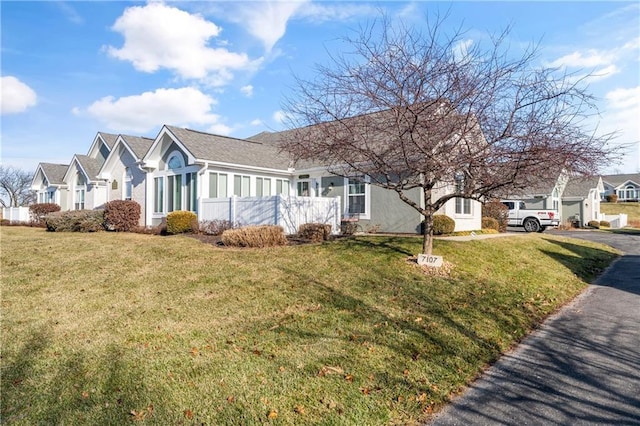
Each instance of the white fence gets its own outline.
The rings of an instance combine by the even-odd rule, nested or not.
[[[601,220],[610,222],[611,228],[623,228],[627,226],[627,215],[625,214],[611,215],[601,214]]]
[[[2,208],[2,218],[11,222],[11,223],[24,222],[30,222],[30,213],[28,207],[11,207],[9,208]]]
[[[283,227],[286,234],[293,234],[297,233],[299,226],[306,223],[319,223],[330,224],[332,228],[332,233],[340,233],[340,198],[283,196],[277,195],[266,197],[238,197],[207,199],[202,200],[201,208],[198,216],[200,221],[207,220],[227,220],[240,226],[253,225],[279,225]]]

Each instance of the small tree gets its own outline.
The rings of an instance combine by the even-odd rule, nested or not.
[[[15,207],[26,206],[34,202],[36,198],[35,192],[31,191],[31,185],[33,178],[33,173],[28,172],[9,166],[0,166],[0,202],[3,207]]]
[[[400,199],[424,216],[425,231],[422,252],[432,254],[433,215],[449,201],[457,197],[482,200],[503,189],[520,190],[535,184],[539,178],[562,171],[574,173],[592,173],[618,153],[606,145],[614,135],[596,136],[584,126],[584,121],[594,104],[582,81],[570,75],[557,74],[557,70],[537,66],[535,46],[514,58],[504,46],[508,30],[494,38],[487,49],[476,43],[468,47],[461,30],[448,36],[442,28],[443,19],[425,23],[426,32],[390,24],[385,17],[344,40],[351,51],[331,58],[330,66],[316,66],[317,78],[310,80],[298,78],[295,90],[284,104],[291,130],[283,133],[282,148],[297,160],[308,160],[327,166],[330,172],[340,176],[369,175],[372,184],[397,192]],[[422,200],[415,199],[409,191],[421,189]]]

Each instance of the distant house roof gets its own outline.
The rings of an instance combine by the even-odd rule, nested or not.
[[[122,138],[131,149],[133,153],[138,160],[143,158],[151,146],[153,144],[154,140],[150,138],[134,136],[124,135],[120,135]]]
[[[592,176],[588,177],[573,177],[569,178],[563,193],[563,198],[570,197],[582,198],[586,198],[589,196],[589,192],[593,189],[599,189],[600,177],[598,176]]]
[[[64,176],[69,166],[70,165],[47,163],[40,163],[39,165],[43,172],[50,185],[64,185]]]
[[[630,181],[634,183],[640,187],[640,173],[636,173],[634,174],[625,174],[607,175],[603,175],[602,178],[603,182],[615,188],[616,188]]]
[[[101,167],[103,163],[102,161],[85,155],[76,154],[75,157],[78,161],[83,170],[85,171],[89,180],[93,181],[98,179],[97,177]]]
[[[218,135],[166,125],[167,130],[173,134],[196,159],[201,160],[275,169],[287,170],[290,163],[288,156],[280,153],[278,148],[271,144],[250,140]]]

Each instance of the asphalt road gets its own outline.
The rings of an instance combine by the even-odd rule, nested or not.
[[[583,294],[544,323],[542,327],[526,339],[511,353],[504,356],[468,389],[432,420],[430,426],[457,425],[640,425],[640,235],[619,235],[601,232],[570,232],[550,231],[554,235],[561,235],[601,242],[622,250],[625,254],[613,264]]]

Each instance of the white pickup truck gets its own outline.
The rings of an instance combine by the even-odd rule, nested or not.
[[[519,227],[523,227],[526,232],[543,232],[547,227],[554,226],[558,226],[560,223],[560,216],[558,212],[554,210],[527,210],[524,202],[516,200],[501,200],[502,203],[508,207],[508,226]]]

